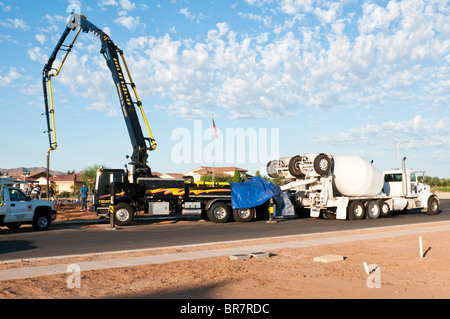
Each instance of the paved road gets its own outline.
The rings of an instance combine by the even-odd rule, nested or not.
[[[404,215],[397,215],[375,220],[348,221],[303,218],[280,221],[275,224],[269,224],[263,221],[257,221],[249,223],[238,223],[216,224],[200,221],[188,221],[168,223],[142,222],[114,231],[97,228],[76,227],[64,228],[55,226],[44,232],[34,232],[31,227],[24,227],[18,230],[0,230],[0,261],[19,259],[94,253],[184,245],[283,236],[308,234],[401,225],[445,221],[450,221],[450,200],[442,199],[441,204],[441,212],[435,216],[429,216],[419,211],[412,211]]]

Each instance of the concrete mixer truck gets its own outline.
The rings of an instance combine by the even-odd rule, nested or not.
[[[403,159],[403,169],[382,172],[365,160],[358,156],[332,155],[321,153],[309,153],[307,154],[273,160],[267,164],[267,173],[271,178],[282,177],[281,190],[288,194],[296,207],[308,211],[311,217],[316,217],[357,220],[365,218],[374,219],[387,215],[391,212],[404,212],[410,209],[422,209],[432,216],[439,212],[439,198],[431,192],[430,186],[418,182],[418,172],[406,169],[405,162],[406,158]]]

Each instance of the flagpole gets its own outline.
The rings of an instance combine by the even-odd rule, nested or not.
[[[214,128],[213,126],[212,143],[213,143],[212,146],[212,181],[214,184],[214,155],[215,151],[214,136]],[[212,113],[212,121],[214,127],[214,117]]]

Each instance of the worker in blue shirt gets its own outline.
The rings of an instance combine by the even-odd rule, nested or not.
[[[81,202],[82,206],[81,207],[82,211],[87,211],[87,197],[89,189],[88,188],[86,185],[86,183],[83,183],[83,187],[81,187],[80,192]]]

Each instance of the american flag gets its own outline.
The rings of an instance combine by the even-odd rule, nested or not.
[[[212,125],[215,138],[218,139],[217,130],[214,120],[214,117],[212,120]]]

